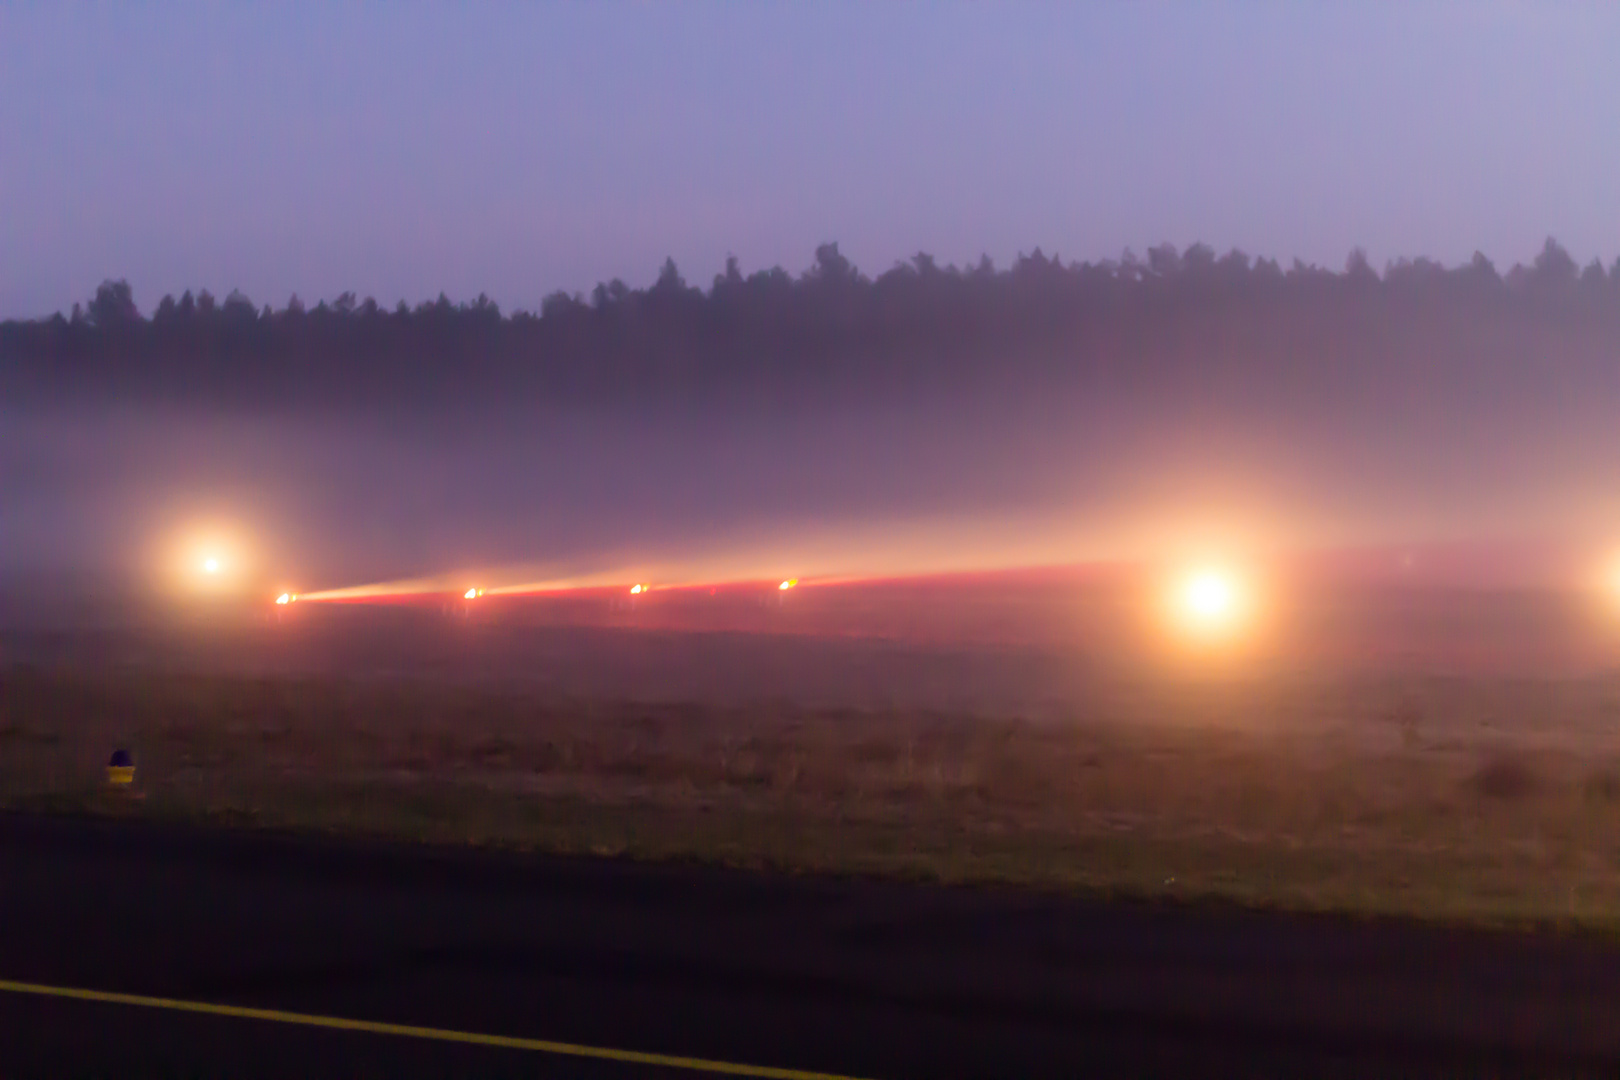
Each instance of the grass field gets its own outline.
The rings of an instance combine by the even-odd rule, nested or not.
[[[1574,922],[1620,926],[1620,683],[1369,678],[1209,684],[1103,684],[1067,719],[1032,720],[939,713],[580,700],[429,682],[69,672],[16,666],[0,675],[0,803],[15,808],[135,815],[643,858],[682,858],[793,870],[994,882],[1150,896],[1222,897],[1245,903],[1496,922]],[[115,746],[131,747],[139,763],[134,791],[122,796],[105,788],[102,769]]]

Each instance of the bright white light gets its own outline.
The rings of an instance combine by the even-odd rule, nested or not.
[[[254,579],[254,557],[238,536],[218,528],[198,531],[189,536],[179,536],[170,556],[169,571],[175,586],[197,596],[221,596],[241,592],[264,599],[267,588],[280,588],[279,583]]]
[[[1169,596],[1175,620],[1187,631],[1206,638],[1213,637],[1224,638],[1234,634],[1247,619],[1250,602],[1247,589],[1237,578],[1226,572],[1214,569],[1203,569],[1191,573],[1180,579]]]
[[[645,591],[645,587],[641,584],[635,584],[630,590],[631,595],[638,595]]]
[[[464,599],[473,599],[480,595],[480,590],[473,588],[469,588],[463,595]]]
[[[1223,619],[1232,613],[1235,603],[1235,588],[1228,578],[1213,572],[1203,572],[1189,579],[1184,589],[1184,602],[1189,613],[1201,619],[1211,621]]]
[[[282,593],[276,598],[275,603],[279,605],[285,605],[291,602],[292,596],[288,593]]]
[[[786,591],[796,586],[798,582],[796,578],[783,580],[778,587],[780,591]]]

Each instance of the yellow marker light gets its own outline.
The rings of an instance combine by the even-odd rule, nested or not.
[[[796,586],[798,582],[796,578],[793,578],[782,581],[778,587],[780,591],[786,591]]]
[[[133,759],[127,750],[119,749],[112,754],[107,767],[107,776],[109,784],[115,786],[125,786],[133,783],[135,769]]]

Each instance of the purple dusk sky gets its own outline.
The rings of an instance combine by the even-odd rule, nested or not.
[[[552,289],[587,290],[601,278],[646,283],[666,255],[702,284],[734,253],[748,270],[774,264],[802,271],[817,243],[832,239],[869,272],[922,249],[955,262],[1043,247],[1074,259],[1101,259],[1169,240],[1337,265],[1359,244],[1377,265],[1402,254],[1463,261],[1479,248],[1503,265],[1530,258],[1551,233],[1582,262],[1620,252],[1614,54],[1620,42],[1620,4],[1410,4],[879,5],[875,4],[9,5],[0,10],[0,317],[41,315],[87,297],[103,277],[127,277],[145,311],[166,291],[239,288],[262,304],[355,291],[386,302],[487,293],[506,306],[534,307]]]

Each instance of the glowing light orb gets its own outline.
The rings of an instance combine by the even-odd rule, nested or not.
[[[480,594],[480,590],[473,588],[468,588],[463,595],[464,598],[469,600],[477,598]]]
[[[646,591],[646,587],[641,584],[635,584],[630,590],[631,595],[638,595]]]
[[[796,586],[798,583],[796,578],[788,579],[781,582],[778,587],[779,590],[784,592]]]
[[[275,598],[275,603],[279,605],[285,605],[290,603],[293,599],[292,595],[284,592]]]
[[[1219,639],[1234,636],[1246,619],[1250,602],[1247,591],[1237,578],[1221,570],[1204,569],[1186,575],[1174,587],[1170,596],[1172,614],[1183,630],[1205,639]]]
[[[264,593],[280,588],[281,583],[255,578],[256,559],[252,550],[234,530],[210,528],[194,530],[190,536],[178,535],[165,561],[169,563],[166,575],[176,589],[197,597],[223,598],[230,595],[245,599],[269,598]]]
[[[1203,621],[1216,621],[1224,619],[1231,615],[1235,606],[1236,590],[1231,580],[1222,575],[1212,572],[1203,572],[1191,577],[1184,586],[1183,601],[1188,614]]]

